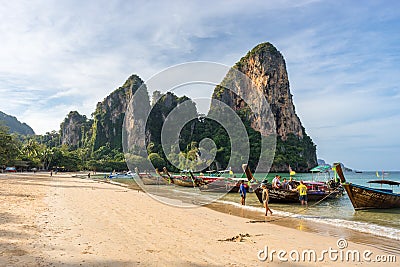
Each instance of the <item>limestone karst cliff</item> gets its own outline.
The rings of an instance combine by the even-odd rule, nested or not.
[[[245,83],[236,83],[237,91],[248,99],[253,103],[247,103],[240,97],[236,94],[222,86],[217,86],[213,94],[213,98],[225,103],[237,112],[251,105],[257,105],[260,101],[252,90],[258,90],[266,99],[274,116],[275,120],[276,133],[278,138],[276,156],[272,170],[286,171],[289,164],[294,164],[300,171],[304,171],[316,165],[317,164],[316,149],[311,139],[307,136],[299,118],[296,113],[289,87],[289,83],[285,60],[282,55],[272,44],[267,42],[260,44],[255,47],[234,66],[234,69],[244,74],[252,80],[252,86]],[[250,112],[247,117],[250,122],[253,129],[263,132],[264,131],[268,132],[271,125],[265,121],[267,111],[262,111],[256,114]],[[287,154],[287,146],[290,142],[290,148],[297,147],[299,157],[290,159],[283,157],[276,157]]]
[[[114,91],[101,102],[98,103],[94,113],[93,134],[92,140],[93,144],[93,151],[106,144],[112,149],[117,149],[122,151],[122,127],[128,103],[131,97],[143,83],[139,76],[135,75],[131,75],[123,85]]]
[[[240,115],[251,130],[250,141],[253,149],[250,154],[250,165],[256,165],[257,155],[261,151],[257,140],[259,133],[272,132],[277,136],[276,145],[276,150],[271,171],[287,171],[290,164],[293,169],[298,172],[307,171],[317,165],[316,146],[306,133],[299,118],[296,114],[290,89],[285,60],[280,52],[271,43],[263,43],[258,45],[244,56],[233,68],[251,79],[252,87],[247,82],[239,83],[233,83],[240,95],[245,95],[249,104],[236,94],[224,87],[224,82],[230,81],[229,73],[222,83],[216,87],[213,93],[213,98],[225,103]],[[71,113],[64,122],[61,130],[63,143],[78,147],[83,144],[93,152],[105,147],[102,151],[122,151],[123,123],[131,131],[125,140],[125,144],[130,150],[135,151],[137,147],[145,148],[148,153],[157,154],[166,161],[167,167],[171,167],[166,159],[165,151],[162,149],[160,132],[167,117],[171,110],[190,98],[180,97],[170,93],[163,95],[156,91],[152,93],[159,100],[150,104],[147,88],[141,86],[144,82],[136,75],[132,75],[123,85],[114,91],[102,101],[98,103],[91,124],[90,131],[83,127],[81,118],[75,113]],[[231,143],[223,128],[210,120],[196,119],[185,125],[179,137],[179,146],[183,154],[188,156],[196,154],[196,147],[204,137],[212,139],[216,142],[216,158],[212,168],[223,168],[228,167]],[[248,110],[248,106],[259,106],[261,101],[260,97],[264,97],[269,104],[270,110],[262,109],[255,113]],[[133,101],[128,105],[131,98],[136,92],[141,95],[138,101]],[[196,107],[193,102],[190,106],[190,113],[196,113]],[[267,112],[272,113],[272,121],[266,120]],[[147,157],[146,153],[140,153],[139,157]],[[239,169],[241,164],[237,164],[234,168]],[[81,134],[83,128],[86,134]],[[240,158],[243,155],[234,155]]]
[[[296,114],[289,87],[289,81],[284,58],[278,50],[270,43],[261,43],[252,50],[236,64],[234,68],[241,72],[251,79],[254,84],[252,88],[240,88],[239,90],[244,94],[251,94],[243,91],[256,89],[260,91],[266,98],[275,117],[275,122],[277,134],[285,141],[288,133],[292,133],[299,137],[303,136],[302,126],[300,120]],[[230,90],[227,90],[222,87],[218,87],[214,92],[213,97],[227,104],[235,110],[239,110],[252,103],[246,103],[239,97]],[[258,117],[252,117],[251,122],[257,121]],[[260,101],[257,99],[252,99],[252,101]],[[259,114],[260,117],[266,114]]]
[[[71,111],[60,125],[61,144],[66,145],[72,148],[76,148],[81,147],[85,145],[85,141],[87,141],[89,136],[91,136],[91,129],[93,121],[89,119],[84,115],[79,114],[77,111]]]

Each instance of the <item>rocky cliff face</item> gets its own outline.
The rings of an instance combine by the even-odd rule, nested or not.
[[[129,100],[136,91],[144,82],[136,75],[132,75],[125,83],[124,85],[113,92],[102,101],[97,104],[96,111],[94,112],[93,135],[92,139],[93,141],[93,152],[102,146],[107,145],[112,149],[117,149],[122,151],[122,127]]]
[[[300,141],[304,142],[304,138],[306,134],[299,118],[296,114],[290,91],[287,71],[285,61],[281,53],[270,43],[263,43],[258,45],[249,52],[233,67],[243,73],[253,81],[253,86],[241,83],[237,85],[239,94],[246,96],[253,103],[246,103],[237,95],[230,90],[225,89],[223,86],[217,86],[213,94],[213,98],[223,102],[230,106],[234,110],[239,111],[250,105],[256,105],[260,102],[257,98],[252,90],[258,90],[266,99],[275,118],[276,133],[278,137],[278,145],[281,146],[280,141],[285,142],[289,135],[293,135]],[[271,125],[267,123],[263,123],[263,119],[267,117],[264,109],[260,114],[249,113],[247,118],[250,122],[253,129],[261,132],[265,131],[268,132]],[[307,138],[307,144],[298,144],[306,147],[302,156],[306,161],[302,170],[313,167],[316,163],[316,156],[315,147],[310,138]],[[287,169],[283,165],[277,168],[280,170]],[[288,162],[284,165],[291,164],[297,164]],[[274,162],[275,167],[278,165]]]
[[[257,46],[237,63],[234,68],[248,76],[254,85],[250,86],[249,82],[233,83],[240,95],[246,96],[247,104],[239,96],[221,86],[217,86],[214,91],[213,98],[225,103],[239,114],[246,122],[246,127],[253,131],[251,142],[254,148],[252,152],[249,164],[255,166],[257,159],[257,152],[260,146],[257,139],[260,133],[272,133],[278,136],[274,161],[271,171],[287,171],[289,163],[294,170],[299,172],[308,170],[316,165],[316,148],[311,139],[307,135],[295,111],[289,87],[288,76],[284,59],[280,52],[271,43],[264,43]],[[165,158],[164,152],[161,148],[161,129],[170,111],[182,104],[188,97],[178,97],[170,93],[163,95],[155,91],[153,104],[151,108],[147,88],[141,86],[144,82],[136,75],[132,75],[123,85],[97,104],[96,110],[93,114],[93,121],[90,132],[90,142],[85,143],[93,152],[104,146],[111,150],[122,151],[122,134],[126,137],[124,141],[129,153],[135,156],[134,160],[141,160],[148,155],[138,153],[145,148],[152,153],[156,153]],[[214,138],[218,141],[217,164],[227,165],[229,160],[229,150],[230,145],[229,136],[225,136],[224,131],[210,122],[200,120],[189,124],[181,131],[178,144],[185,149],[193,141],[199,143],[204,137]],[[61,128],[63,138],[61,142],[74,146],[79,146],[85,137],[80,133],[84,119],[78,114],[70,113]],[[265,97],[270,106],[271,110],[261,109],[256,113],[249,111],[248,106],[260,106],[260,97]],[[198,115],[193,102],[186,113]],[[269,111],[275,116],[270,121],[266,120]],[[122,132],[124,123],[128,132]],[[232,80],[228,73],[226,80]],[[129,103],[133,95],[137,96],[133,100]]]
[[[80,114],[76,111],[71,111],[60,125],[61,141],[62,145],[67,145],[73,148],[83,147],[84,142],[91,131],[91,127],[93,122],[92,120],[88,120],[86,116]]]
[[[236,64],[234,68],[243,73],[253,81],[253,88],[261,92],[266,98],[275,117],[275,121],[277,133],[283,140],[287,140],[287,134],[292,133],[300,138],[303,137],[302,126],[300,120],[296,114],[289,87],[289,81],[284,58],[278,50],[270,43],[261,43],[252,50]],[[232,108],[236,110],[240,110],[248,105],[257,103],[246,103],[239,97],[231,91],[220,87],[214,92],[213,97],[227,104]],[[261,125],[257,127],[258,123],[265,114],[262,113],[257,116],[250,116],[249,119],[256,130],[263,130]],[[251,95],[250,88],[239,88],[240,92],[245,95]],[[259,101],[258,99],[250,97],[252,101]]]

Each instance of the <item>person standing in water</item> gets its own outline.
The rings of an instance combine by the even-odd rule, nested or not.
[[[241,196],[241,205],[245,205],[246,191],[245,185],[243,180],[241,180],[239,190],[239,192]]]
[[[300,200],[302,205],[307,205],[307,188],[304,184],[303,181],[300,181],[300,185],[298,185],[296,189],[294,190],[299,191],[299,200]]]

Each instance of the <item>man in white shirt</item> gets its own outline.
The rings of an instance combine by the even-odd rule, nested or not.
[[[280,176],[278,175],[276,175],[274,179],[272,181],[272,188],[280,188],[281,186],[280,180]]]

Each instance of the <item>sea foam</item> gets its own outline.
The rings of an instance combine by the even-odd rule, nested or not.
[[[274,215],[299,219],[333,226],[338,227],[354,230],[359,232],[371,234],[379,236],[396,240],[400,240],[400,230],[394,228],[383,226],[378,225],[371,223],[362,222],[339,219],[328,218],[321,216],[315,216],[298,214],[284,211],[277,210],[273,209]],[[265,211],[264,208],[259,207],[247,206],[242,206],[241,204],[233,202],[220,200],[216,202],[224,204],[242,208],[252,211],[256,211],[262,213]]]

